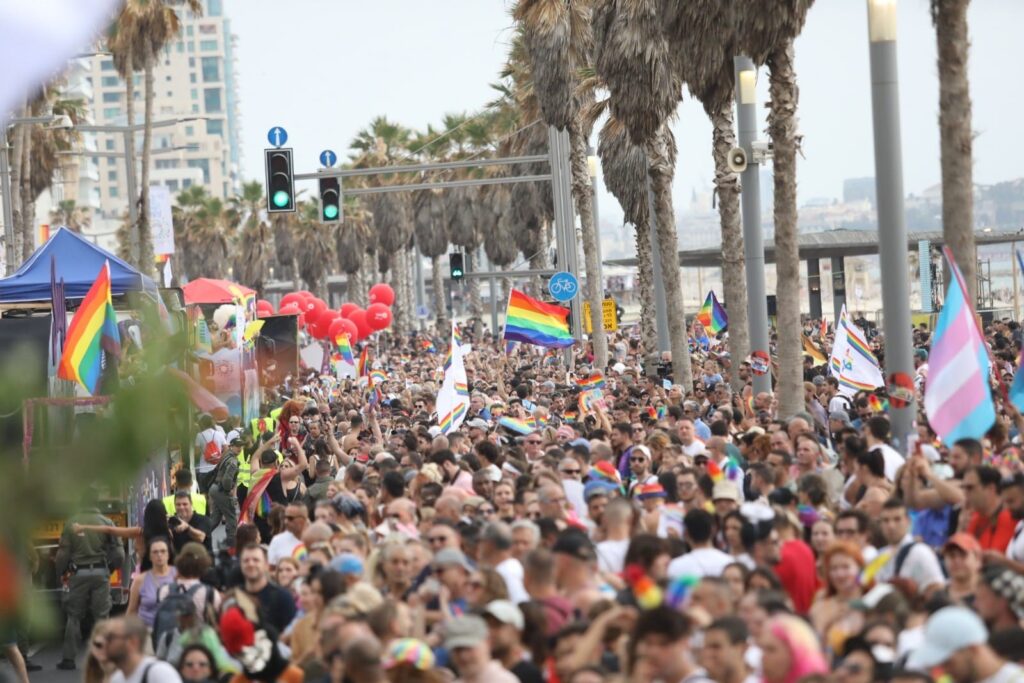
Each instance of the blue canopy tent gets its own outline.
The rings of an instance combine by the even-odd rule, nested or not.
[[[64,280],[66,299],[80,299],[85,297],[105,262],[109,261],[112,293],[114,297],[130,292],[145,291],[155,297],[159,296],[155,282],[124,261],[88,241],[85,237],[62,226],[11,276],[0,279],[0,304],[51,301],[51,256],[55,257],[57,281]]]

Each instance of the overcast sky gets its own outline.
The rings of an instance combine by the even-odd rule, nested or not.
[[[355,133],[379,113],[415,128],[438,122],[445,112],[477,112],[495,95],[491,87],[504,60],[512,25],[509,0],[291,0],[225,0],[224,8],[239,39],[237,68],[240,84],[244,173],[247,179],[263,179],[262,153],[270,126],[286,127],[299,171],[314,170],[320,150],[331,148],[343,157]],[[799,200],[841,196],[844,178],[873,175],[866,9],[864,0],[818,0],[796,45],[800,98],[799,118],[805,158],[798,161]],[[1024,143],[1021,138],[1022,96],[1020,37],[1024,21],[1024,3],[1020,0],[973,0],[969,16],[972,42],[970,69],[976,139],[974,150],[975,182],[990,183],[1024,176]],[[905,182],[907,193],[915,193],[939,182],[938,88],[935,38],[926,0],[900,1],[899,54]],[[675,129],[680,150],[675,183],[677,212],[686,209],[692,190],[707,190],[713,175],[710,147],[711,128],[698,103],[685,99]],[[610,195],[603,196],[601,207],[602,221],[621,222],[621,210]],[[762,70],[759,86],[761,104],[767,99],[767,78]]]

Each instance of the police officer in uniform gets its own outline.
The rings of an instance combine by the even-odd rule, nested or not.
[[[73,524],[114,526],[113,522],[101,514],[97,508],[91,507],[67,520],[60,539],[55,561],[55,568],[58,576],[71,575],[65,599],[66,622],[62,658],[57,667],[63,670],[74,670],[83,622],[88,616],[97,621],[108,618],[111,610],[110,576],[111,568],[123,567],[125,557],[124,549],[119,540],[111,534],[83,531],[77,534],[73,530]]]

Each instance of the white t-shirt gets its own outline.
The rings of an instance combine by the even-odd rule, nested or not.
[[[204,455],[209,447],[211,448],[216,447],[220,453],[223,453],[227,444],[223,431],[216,427],[201,431],[196,435],[195,446],[198,458],[196,468],[196,472],[201,473],[206,473],[216,469],[216,464],[208,462]]]
[[[121,670],[116,670],[111,677],[111,683],[141,683],[145,675],[147,683],[182,683],[182,679],[176,670],[169,663],[157,660],[156,658],[147,656],[143,658],[139,664],[129,677],[125,677]]]
[[[899,576],[912,579],[922,591],[933,585],[945,585],[946,581],[942,568],[934,551],[926,544],[914,541],[909,533],[898,546],[891,546],[885,550],[890,554],[890,559],[879,571],[876,579],[877,583],[887,582],[894,578],[896,561],[901,548],[910,543],[914,543],[901,566]]]
[[[1006,553],[1007,557],[1012,560],[1018,562],[1024,562],[1024,520],[1018,522],[1015,528],[1014,534],[1007,548]]]
[[[885,478],[891,482],[895,482],[898,470],[905,462],[904,457],[896,450],[887,444],[882,444],[869,449],[871,450],[880,449],[884,458],[885,472]]]
[[[273,566],[278,564],[279,560],[285,557],[290,557],[297,546],[301,544],[301,540],[293,535],[291,532],[286,530],[274,536],[271,540],[268,550],[268,556],[269,564]]]
[[[530,598],[526,591],[523,583],[524,571],[520,561],[513,556],[499,563],[494,569],[503,578],[508,592],[510,601],[516,604],[529,601]]]
[[[599,542],[596,546],[598,561],[598,567],[601,572],[618,573],[623,571],[625,558],[630,542],[630,538],[619,540],[608,540]]]
[[[696,438],[690,445],[685,445],[681,447],[682,452],[691,458],[697,455],[704,452],[706,449],[704,442]]]
[[[736,561],[732,556],[713,547],[695,549],[671,561],[668,567],[667,574],[671,580],[686,575],[698,577],[713,576],[721,576],[725,567]]]
[[[1024,678],[1024,668],[1011,662],[1006,662],[996,673],[989,677],[978,682],[979,683],[1020,683]]]

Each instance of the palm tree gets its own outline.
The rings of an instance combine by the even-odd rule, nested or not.
[[[973,206],[972,107],[968,77],[968,60],[969,44],[967,11],[971,0],[931,0],[931,15],[936,31],[938,46],[940,157],[942,182],[943,241],[952,251],[958,266],[963,274],[968,292],[968,301],[976,301],[977,278],[976,273],[977,260],[974,231]]]
[[[75,232],[80,233],[86,228],[91,225],[91,207],[78,205],[74,200],[61,200],[50,212],[49,218],[51,226],[64,226]]]
[[[681,99],[682,83],[663,28],[665,18],[660,11],[660,5],[642,0],[600,0],[595,9],[594,31],[595,39],[595,68],[610,92],[610,112],[624,126],[632,142],[643,147],[647,155],[650,186],[654,196],[654,214],[659,250],[663,257],[662,275],[664,279],[674,380],[686,387],[693,386],[684,303],[677,257],[678,243],[671,193],[676,151],[674,138],[667,124]]]
[[[694,98],[701,101],[712,124],[712,152],[715,164],[715,191],[717,196],[721,229],[723,289],[729,317],[728,340],[731,358],[742,359],[749,354],[749,336],[744,265],[743,237],[740,216],[739,177],[728,168],[728,152],[737,145],[733,127],[733,104],[735,37],[735,3],[724,0],[700,0],[672,4],[666,31],[682,77]],[[742,388],[742,380],[734,373],[734,389]]]
[[[298,272],[309,291],[326,299],[327,297],[326,281],[329,265],[333,260],[332,246],[334,241],[331,234],[319,220],[319,207],[316,201],[300,201],[297,208],[296,219],[293,224],[296,245]]]
[[[590,63],[593,50],[590,0],[519,0],[512,13],[523,30],[524,41],[530,60],[533,85],[545,122],[559,130],[568,129],[570,140],[571,189],[580,222],[586,270],[586,298],[591,307],[593,322],[591,337],[596,365],[602,369],[608,366],[607,340],[598,312],[602,310],[603,284],[598,276],[600,272],[598,227],[594,220],[591,183],[587,159],[587,147],[592,128],[581,115],[581,106],[594,100],[593,91],[579,89],[579,70]]]
[[[800,312],[799,253],[797,237],[796,175],[796,157],[798,145],[796,112],[798,99],[793,43],[803,28],[812,0],[748,0],[738,5],[736,45],[740,52],[749,55],[756,64],[768,64],[770,80],[770,103],[768,117],[768,127],[774,148],[773,168],[774,186],[774,228],[775,232],[778,316],[778,375],[779,417],[788,417],[804,409]]]
[[[233,223],[242,225],[235,252],[234,267],[234,277],[238,282],[261,292],[268,275],[273,245],[271,230],[265,218],[266,202],[263,192],[263,185],[258,180],[243,184],[241,193],[230,198],[229,202]]]
[[[346,295],[349,301],[362,305],[366,305],[366,292],[369,286],[362,276],[367,262],[372,263],[374,258],[375,235],[374,216],[366,208],[359,197],[344,197],[344,226],[335,232],[335,251],[339,267],[347,276],[347,288]]]
[[[441,268],[441,258],[447,251],[449,243],[445,201],[441,191],[428,190],[415,193],[413,199],[416,244],[421,254],[431,259],[432,276],[437,329],[443,330],[448,328],[447,315],[447,299],[445,295],[444,280]]]
[[[398,330],[406,330],[410,327],[411,313],[411,302],[406,294],[410,291],[411,275],[408,268],[397,268],[399,258],[408,248],[413,235],[413,223],[411,198],[408,192],[383,192],[369,196],[368,205],[374,216],[374,224],[377,230],[378,258],[382,273],[388,272],[396,293],[395,312],[395,325]],[[372,120],[369,127],[360,131],[349,146],[358,153],[354,161],[355,167],[368,167],[393,165],[400,160],[400,154],[407,148],[411,132],[406,128],[381,116]],[[407,174],[392,174],[384,176],[376,176],[366,181],[370,185],[385,185],[403,183]]]
[[[154,86],[153,70],[162,50],[181,33],[181,24],[177,8],[168,0],[127,0],[121,9],[108,40],[108,48],[112,53],[116,69],[126,83],[126,107],[129,127],[134,126],[134,90],[133,75],[136,68],[141,66],[144,72],[144,122],[143,145],[138,204],[138,223],[131,232],[130,249],[132,258],[130,262],[145,273],[154,269],[154,258],[148,213],[149,204],[148,193],[151,156]],[[182,5],[195,16],[201,15],[203,8],[201,0],[186,0],[172,3]],[[130,149],[126,150],[126,163],[135,164],[134,145],[129,145]]]

